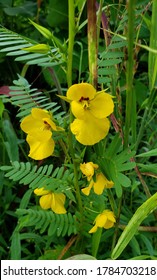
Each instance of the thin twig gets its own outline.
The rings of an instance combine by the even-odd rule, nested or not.
[[[77,235],[73,236],[72,236],[66,245],[61,252],[58,258],[58,260],[61,260],[66,253],[70,248],[76,240],[77,239]]]
[[[151,226],[139,226],[138,229],[138,231],[149,232],[157,232],[157,227],[153,226],[155,227]],[[118,227],[119,228],[123,230],[125,229],[127,225],[123,225],[119,224]]]

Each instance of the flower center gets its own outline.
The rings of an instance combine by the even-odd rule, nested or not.
[[[51,126],[47,123],[48,122],[44,120],[44,130],[50,130],[51,128]]]
[[[89,108],[90,102],[89,97],[83,98],[85,97],[81,97],[79,101],[80,102],[81,102],[83,107],[85,110]]]

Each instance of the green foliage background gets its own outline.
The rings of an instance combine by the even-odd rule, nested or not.
[[[53,113],[58,125],[64,127],[67,133],[69,122],[69,109],[64,100],[60,100],[57,95],[65,96],[68,86],[67,72],[69,39],[69,14],[68,1],[61,0],[59,6],[56,0],[43,1],[0,0],[0,73],[0,179],[0,259],[65,259],[78,253],[93,255],[99,259],[157,259],[157,214],[156,181],[157,175],[156,112],[157,102],[156,98],[157,52],[157,32],[156,15],[157,1],[142,0],[138,1],[130,1],[134,8],[128,7],[127,1],[94,1],[102,7],[97,13],[98,52],[97,67],[98,89],[106,89],[114,96],[115,110],[110,119],[112,124],[108,137],[92,147],[84,148],[73,139],[78,163],[84,161],[96,161],[99,165],[102,172],[115,183],[114,190],[109,190],[100,198],[93,193],[90,197],[82,197],[84,208],[83,218],[78,210],[74,187],[74,172],[73,165],[63,151],[62,141],[66,141],[66,133],[61,137],[56,132],[55,141],[60,144],[56,147],[54,156],[41,163],[36,163],[28,157],[28,147],[23,133],[20,129],[19,123],[22,118],[30,113],[32,107],[37,107],[49,110]],[[90,72],[88,55],[89,51],[87,25],[87,4],[85,0],[75,0],[75,30],[72,66],[72,83],[89,82]],[[38,204],[38,200],[33,194],[33,190],[37,187],[42,187],[45,183],[51,191],[64,192],[69,199],[67,205],[68,213],[64,215],[57,215],[50,211],[43,211]],[[116,227],[103,231],[97,248],[98,235],[93,236],[88,233],[96,216],[97,211],[102,211],[105,204],[106,208],[112,208],[117,218]],[[22,48],[40,44],[49,44],[50,52],[28,52]],[[52,32],[52,40],[46,39],[30,21],[30,20],[46,28]],[[80,188],[85,183],[80,174],[79,180]]]

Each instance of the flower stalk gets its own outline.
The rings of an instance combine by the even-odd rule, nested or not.
[[[125,147],[127,147],[129,142],[130,126],[130,125],[134,126],[133,125],[131,121],[133,109],[135,113],[135,111],[134,108],[136,104],[135,103],[133,99],[134,99],[134,90],[133,86],[134,70],[134,59],[133,55],[134,39],[134,28],[135,10],[135,6],[136,0],[132,0],[128,1],[128,30],[127,34],[128,46],[128,56],[126,74],[126,119],[125,124],[124,143]],[[133,127],[131,127],[131,130],[133,130]]]
[[[74,171],[74,184],[76,195],[77,202],[79,213],[80,211],[81,217],[81,221],[83,218],[83,208],[82,203],[81,194],[79,186],[78,175],[78,163],[76,157],[75,159],[75,154],[73,144],[73,140],[72,133],[69,127],[68,137],[68,141],[70,154],[72,159]],[[74,121],[73,120],[73,115],[71,111],[71,108],[70,111],[70,122]]]
[[[67,82],[69,88],[72,84],[72,72],[73,54],[74,43],[75,33],[75,11],[74,0],[68,0],[69,14],[69,39],[68,46],[67,63]]]
[[[87,0],[87,9],[88,27],[88,51],[89,69],[89,81],[96,89],[97,85],[97,30],[96,26],[97,22],[96,17],[96,1],[94,0]]]

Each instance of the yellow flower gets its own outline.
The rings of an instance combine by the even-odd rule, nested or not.
[[[97,231],[98,228],[103,228],[108,229],[113,227],[115,222],[116,222],[115,216],[113,212],[109,210],[104,210],[102,213],[97,216],[94,222],[95,224],[91,229],[89,232],[89,233],[93,233]]]
[[[93,163],[94,162],[89,162],[81,164],[80,165],[80,169],[85,176],[86,176],[88,181],[90,181],[94,174],[94,170],[98,168],[99,167],[98,165]]]
[[[80,163],[80,168],[82,172],[87,178],[88,181],[90,181],[89,186],[81,190],[85,195],[89,195],[92,188],[93,187],[95,193],[99,195],[101,195],[104,189],[107,188],[112,188],[114,184],[113,182],[108,180],[103,174],[104,173],[97,173],[96,176],[96,181],[93,180],[93,176],[94,176],[95,169],[98,169],[99,167],[98,165],[93,163],[94,162],[89,162],[81,164]]]
[[[104,189],[108,188],[112,188],[114,184],[113,182],[108,180],[102,173],[98,173],[97,175],[96,173],[96,181],[94,182],[93,178],[90,182],[89,186],[85,188],[82,189],[82,191],[85,195],[89,195],[92,188],[93,186],[94,191],[97,195],[101,195],[103,193]]]
[[[76,137],[76,138],[81,144],[88,145],[92,145],[98,142],[104,138],[108,133],[110,125],[109,119],[105,118],[112,113],[114,108],[114,104],[111,96],[103,91],[97,93],[95,89],[91,84],[85,83],[81,83],[79,84],[75,84],[70,87],[67,92],[67,99],[71,101],[71,109],[73,114],[76,118],[70,126],[72,132]]]
[[[50,208],[53,209],[51,210],[57,214],[65,214],[66,212],[66,210],[64,206],[66,196],[62,193],[54,193],[50,191],[46,190],[43,188],[38,188],[34,190],[34,192],[37,196],[41,196],[39,203],[41,207],[42,208],[46,210]]]
[[[30,157],[36,160],[40,160],[48,157],[53,154],[55,144],[53,139],[52,138],[52,130],[56,132],[57,128],[55,124],[52,120],[51,116],[48,111],[38,108],[33,108],[30,115],[29,115],[23,119],[20,126],[23,131],[28,134],[26,140],[28,143],[30,147],[29,157]]]

